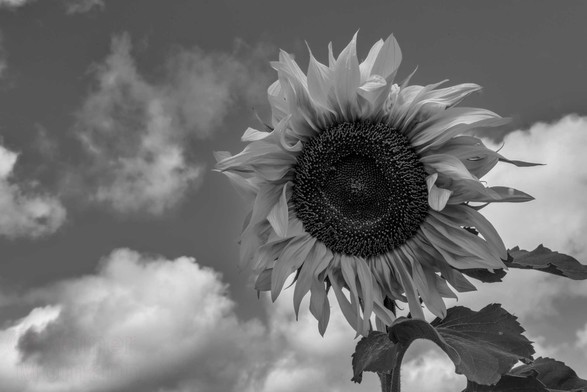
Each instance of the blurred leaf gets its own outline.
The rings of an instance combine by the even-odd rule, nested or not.
[[[510,373],[512,375],[527,376],[532,374],[548,388],[559,391],[587,391],[587,380],[582,379],[577,376],[576,372],[569,367],[563,362],[548,358],[541,357],[535,360],[533,363],[519,366],[513,369]]]
[[[351,380],[357,383],[362,382],[362,371],[381,372],[390,372],[393,367],[394,362],[397,351],[396,345],[392,343],[386,333],[376,331],[372,331],[367,337],[361,339],[357,345],[355,352],[352,356],[352,363],[354,376]]]
[[[505,263],[509,268],[533,269],[542,271],[576,280],[582,280],[587,279],[587,266],[580,263],[572,257],[549,249],[540,244],[536,249],[530,252],[516,247],[508,251],[510,257]]]

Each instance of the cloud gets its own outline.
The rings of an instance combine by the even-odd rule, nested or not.
[[[19,7],[24,5],[31,0],[0,0],[0,9],[1,7],[14,8]]]
[[[53,196],[38,191],[35,183],[18,184],[13,181],[13,171],[18,158],[18,154],[0,146],[0,211],[0,236],[11,238],[24,237],[39,237],[53,233],[64,223],[66,216],[65,209],[59,200]]]
[[[331,297],[331,319],[324,337],[319,335],[316,321],[308,310],[308,297],[302,302],[299,320],[296,321],[293,309],[293,288],[283,292],[275,303],[271,303],[268,299],[264,298],[269,317],[268,321],[271,339],[274,345],[274,349],[283,354],[275,360],[268,372],[261,392],[294,392],[310,390],[315,391],[343,391],[374,390],[378,388],[379,382],[376,376],[365,376],[361,386],[352,383],[351,355],[357,342],[354,338],[355,334],[346,321],[336,303],[335,299]]]
[[[351,355],[357,342],[355,334],[336,305],[332,307],[331,322],[324,337],[319,335],[315,319],[309,314],[307,298],[302,305],[299,321],[293,315],[292,290],[286,290],[275,304],[265,299],[259,306],[267,306],[268,320],[266,326],[257,320],[243,321],[234,314],[234,306],[219,275],[211,269],[199,266],[194,259],[183,257],[172,260],[146,255],[127,249],[117,249],[102,260],[95,274],[62,281],[25,294],[26,301],[35,305],[28,315],[5,326],[0,332],[0,389],[4,392],[128,392],[140,390],[146,392],[237,392],[280,392],[323,391],[354,392],[378,389],[379,382],[376,375],[367,372],[361,384],[352,383]],[[425,351],[419,361],[408,357],[403,373],[405,390],[416,390],[424,383],[420,376],[425,369],[434,369],[428,376],[428,382],[440,381],[459,386],[463,381],[448,375],[452,365],[442,354]]]
[[[583,328],[577,331],[577,345],[584,350],[587,350],[587,323]]]
[[[503,184],[515,187],[533,195],[537,199],[527,204],[513,204],[493,205],[486,209],[488,217],[498,222],[498,228],[509,244],[517,244],[526,248],[534,247],[539,243],[558,249],[563,249],[580,257],[587,258],[587,246],[582,235],[587,228],[587,209],[584,202],[584,195],[587,190],[587,156],[584,152],[584,147],[587,143],[587,117],[569,115],[553,123],[537,123],[528,130],[515,132],[506,136],[501,154],[512,159],[537,161],[546,165],[529,168],[516,168],[502,163],[485,177],[489,184]]]
[[[357,342],[353,331],[341,315],[336,301],[332,300],[331,322],[324,338],[318,334],[316,322],[307,310],[307,297],[297,322],[294,316],[292,302],[293,289],[285,290],[275,304],[265,301],[268,317],[266,326],[255,320],[245,322],[238,318],[218,274],[185,257],[169,260],[128,250],[117,250],[103,260],[96,274],[61,282],[26,295],[36,305],[29,315],[6,326],[0,333],[0,380],[5,383],[0,389],[7,392],[98,391],[190,392],[196,390],[287,392],[310,390],[326,390],[343,392],[377,390],[379,381],[374,374],[367,373],[360,385],[352,383],[351,355]],[[538,201],[517,205],[507,213],[500,210],[508,205],[489,206],[484,212],[504,235],[506,243],[531,248],[540,243],[579,257],[586,251],[579,240],[584,222],[574,217],[585,213],[581,199],[573,195],[584,191],[584,170],[567,170],[586,167],[579,151],[587,119],[571,116],[549,125],[538,124],[528,131],[516,132],[507,138],[503,153],[510,158],[548,162],[548,166],[526,169],[502,166],[486,179],[490,183],[515,186],[534,195]],[[581,283],[531,271],[511,271],[503,284],[482,285],[479,292],[461,295],[460,303],[477,309],[491,302],[502,302],[506,308],[524,319],[529,320],[576,310],[557,307],[561,298],[582,296],[587,291]],[[464,379],[454,374],[454,366],[442,352],[417,342],[406,355],[402,375],[404,390],[463,389]],[[564,358],[565,347],[586,345],[587,327],[580,327],[573,342],[554,342],[539,336],[528,336],[536,342],[539,355],[551,355],[567,361],[570,366],[585,360],[574,355]],[[571,219],[566,235],[552,234],[552,221]],[[536,221],[533,214],[542,207],[550,211]],[[563,185],[572,196],[567,199],[557,193]]]
[[[275,304],[266,303],[269,314],[268,325],[263,325],[259,320],[242,321],[234,313],[234,302],[227,297],[227,289],[216,272],[198,265],[193,258],[183,257],[172,260],[140,254],[129,249],[117,249],[102,260],[96,274],[62,281],[24,294],[25,301],[34,305],[29,314],[0,328],[0,389],[4,392],[128,392],[140,390],[146,392],[237,392],[275,392],[313,390],[352,391],[375,389],[378,383],[377,377],[366,377],[361,386],[351,383],[350,355],[356,343],[353,331],[335,306],[326,338],[319,336],[314,318],[307,312],[307,302],[298,322],[293,317],[291,289]]]
[[[1,79],[7,67],[6,56],[6,54],[3,47],[3,37],[1,31],[0,32],[0,79]]]
[[[254,383],[263,366],[262,358],[267,357],[267,345],[263,344],[265,328],[257,321],[242,322],[234,315],[234,303],[226,296],[226,288],[215,271],[198,266],[194,259],[183,257],[173,260],[143,255],[127,249],[117,249],[102,261],[96,274],[64,281],[28,294],[28,300],[40,302],[28,315],[0,332],[0,347],[3,353],[0,359],[0,389],[7,392],[130,391],[229,391],[256,390]]]
[[[446,354],[436,347],[431,347],[433,343],[426,343],[427,350],[423,352],[417,357],[410,360],[404,360],[401,371],[402,389],[408,391],[427,391],[450,392],[463,390],[466,386],[466,377],[455,374],[455,367]],[[406,359],[410,352],[410,348],[406,354]],[[421,344],[423,342],[416,342]]]
[[[527,130],[516,131],[506,136],[501,153],[508,158],[544,163],[543,167],[517,168],[502,162],[484,178],[489,185],[504,185],[514,187],[532,195],[536,199],[528,203],[507,203],[490,205],[481,211],[494,225],[509,248],[518,245],[523,249],[531,250],[541,243],[550,248],[573,256],[583,263],[587,263],[587,245],[584,240],[584,234],[587,230],[587,210],[584,199],[587,189],[587,155],[583,150],[587,143],[587,117],[568,115],[553,123],[537,123]],[[559,306],[562,299],[587,296],[587,282],[575,281],[539,272],[523,270],[510,270],[503,283],[477,285],[480,291],[460,295],[460,304],[479,308],[490,302],[501,302],[506,309],[525,319],[542,319],[566,311]],[[491,148],[500,148],[487,141]]]
[[[245,59],[236,54],[206,53],[196,48],[191,50],[177,49],[167,62],[166,72],[159,80],[152,82],[145,79],[140,73],[131,54],[131,43],[128,34],[113,38],[112,52],[96,72],[98,87],[88,95],[78,115],[76,130],[91,160],[90,167],[76,174],[86,182],[84,186],[94,200],[108,205],[118,212],[145,212],[155,215],[160,214],[179,204],[188,192],[196,189],[201,182],[204,170],[201,157],[196,157],[188,148],[194,139],[208,138],[217,131],[239,98],[250,101],[261,94],[259,80],[261,76],[251,62],[256,57],[255,50]]]
[[[344,318],[334,298],[330,298],[331,304],[331,319],[324,337],[318,335],[317,322],[308,311],[308,298],[302,302],[299,320],[295,320],[293,309],[293,288],[283,292],[275,303],[265,300],[269,318],[268,326],[274,350],[283,353],[273,361],[273,366],[269,368],[263,387],[258,391],[267,392],[334,391],[343,392],[371,391],[380,389],[379,380],[376,374],[369,372],[364,373],[362,382],[358,384],[351,382],[352,375],[351,356],[358,341],[355,337],[355,332]],[[432,343],[418,340],[408,350],[402,366],[402,389],[406,391],[422,391],[433,390],[443,392],[462,390],[465,385],[465,377],[454,374],[454,366],[448,357]]]
[[[94,7],[102,9],[106,6],[105,5],[104,0],[67,0],[66,3],[66,9],[68,14],[82,13],[91,11]]]
[[[87,12],[91,10],[95,7],[103,8],[105,5],[103,0],[64,0],[66,8],[68,14]],[[0,8],[15,9],[34,2],[36,0],[0,0]]]
[[[243,321],[236,316],[233,302],[227,297],[227,288],[212,269],[199,266],[194,259],[183,257],[171,260],[156,256],[143,255],[129,249],[118,249],[102,260],[96,274],[62,281],[28,293],[24,298],[35,306],[28,315],[5,326],[0,332],[0,390],[7,392],[72,392],[76,391],[127,392],[139,390],[147,392],[239,391],[246,392],[299,392],[307,390],[345,392],[377,390],[380,382],[374,373],[366,373],[361,384],[352,383],[351,355],[358,340],[332,297],[331,321],[324,337],[318,334],[316,321],[308,312],[307,297],[302,304],[299,320],[294,320],[292,289],[284,291],[275,304],[266,299],[259,306],[266,306],[268,317],[266,326],[257,320]],[[445,354],[429,342],[416,341],[407,352],[402,369],[402,384],[405,391],[431,390],[448,391],[463,389],[465,378],[454,373],[454,366]],[[545,346],[539,353],[553,353],[554,348]]]

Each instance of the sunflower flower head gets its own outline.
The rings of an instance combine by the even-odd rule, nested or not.
[[[395,317],[393,301],[407,302],[412,317],[424,319],[422,304],[441,319],[447,314],[443,298],[456,297],[453,289],[460,292],[476,289],[460,271],[470,269],[501,269],[508,252],[492,224],[474,207],[482,203],[527,201],[532,199],[529,195],[508,187],[488,187],[479,180],[500,161],[516,163],[487,148],[471,131],[503,126],[504,119],[488,110],[455,106],[468,95],[480,89],[479,85],[468,83],[439,89],[442,82],[426,86],[395,84],[394,79],[401,60],[401,51],[393,35],[374,44],[363,62],[357,61],[356,35],[336,58],[330,44],[328,65],[318,62],[311,53],[307,73],[303,72],[290,55],[281,50],[278,61],[271,63],[279,78],[267,90],[272,112],[271,131],[247,129],[241,139],[249,144],[238,155],[216,152],[217,170],[225,173],[251,207],[241,237],[241,261],[257,273],[256,289],[270,291],[273,301],[277,298],[289,276],[295,274],[294,308],[297,315],[303,297],[310,293],[310,311],[317,318],[319,331],[323,334],[328,324],[330,308],[327,292],[331,288],[346,319],[359,334],[367,335],[373,313],[378,330],[391,324]]]

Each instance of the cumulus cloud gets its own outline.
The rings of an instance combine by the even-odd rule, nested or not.
[[[18,158],[18,154],[0,146],[0,211],[0,236],[11,238],[24,237],[39,237],[53,233],[64,223],[66,216],[65,209],[59,200],[55,197],[36,190],[36,184],[32,183],[18,184],[13,179],[13,171]]]
[[[377,377],[367,378],[360,387],[351,382],[350,354],[356,342],[352,331],[337,308],[333,308],[332,322],[325,338],[319,336],[315,321],[307,310],[301,311],[299,323],[293,318],[291,293],[287,293],[275,304],[266,303],[270,314],[267,326],[256,320],[244,322],[234,314],[234,302],[228,298],[226,288],[216,271],[198,265],[193,258],[183,257],[171,261],[160,257],[143,255],[129,249],[118,249],[101,261],[98,271],[94,274],[67,280],[25,294],[26,300],[35,306],[28,315],[5,326],[0,332],[0,390],[7,392],[72,392],[76,391],[123,392],[129,391],[164,392],[222,391],[267,392],[314,390],[351,391],[374,389],[378,384]]]
[[[59,282],[25,294],[26,301],[35,305],[28,315],[4,326],[0,331],[0,389],[5,392],[128,392],[140,390],[147,392],[232,392],[299,392],[308,390],[350,392],[377,390],[379,382],[375,374],[366,374],[361,385],[352,383],[351,355],[358,340],[336,305],[332,309],[332,319],[325,337],[319,335],[315,319],[309,313],[307,299],[302,305],[299,321],[295,320],[292,307],[292,290],[288,290],[274,303],[264,301],[268,311],[268,321],[266,325],[257,320],[243,321],[234,314],[234,306],[219,275],[211,269],[199,266],[194,259],[183,257],[172,260],[146,255],[127,249],[118,249],[102,260],[95,274]],[[423,385],[419,376],[424,368],[435,368],[427,382],[441,381],[461,386],[457,377],[449,378],[450,362],[437,353],[424,352],[422,361],[408,358],[404,370],[405,390],[414,390]]]
[[[587,192],[587,155],[582,151],[587,142],[587,118],[574,115],[569,115],[553,123],[537,123],[527,130],[516,131],[506,136],[501,153],[508,158],[544,163],[544,166],[520,168],[501,163],[484,178],[489,185],[506,185],[522,190],[536,197],[532,202],[519,204],[507,203],[490,205],[481,211],[493,223],[509,248],[518,245],[523,249],[531,250],[541,243],[550,248],[573,256],[583,263],[587,263],[587,245],[584,240],[584,234],[587,230],[587,211],[583,197]],[[559,308],[556,302],[569,297],[587,296],[587,282],[573,281],[539,272],[523,270],[510,270],[503,283],[478,285],[479,291],[460,295],[461,304],[479,308],[490,302],[501,302],[508,310],[525,319],[534,319],[547,317],[565,310]],[[501,146],[491,145],[495,150]]]
[[[168,61],[165,75],[156,82],[147,81],[138,70],[132,55],[130,39],[126,34],[113,39],[111,53],[97,72],[98,86],[87,98],[78,115],[77,132],[91,158],[89,191],[94,200],[107,204],[121,212],[148,212],[155,215],[160,214],[178,204],[190,190],[196,189],[201,182],[204,166],[199,158],[188,154],[187,147],[191,140],[209,137],[223,121],[239,97],[250,98],[259,94],[259,74],[247,61],[231,54],[207,54],[197,48],[192,50],[177,50]],[[88,174],[86,169],[78,175],[88,180]]]
[[[283,354],[275,359],[273,365],[268,372],[261,392],[334,391],[344,391],[377,390],[379,382],[376,376],[370,377],[366,375],[360,386],[352,383],[351,355],[357,342],[354,338],[355,334],[344,318],[338,306],[333,305],[331,309],[331,319],[324,337],[319,335],[316,321],[308,310],[308,301],[306,297],[302,303],[299,320],[296,321],[293,309],[293,289],[284,291],[275,303],[265,300],[269,316],[269,330],[275,350]],[[331,304],[336,304],[335,299],[331,298]]]
[[[226,296],[226,288],[215,271],[198,266],[194,259],[183,257],[173,260],[141,255],[131,250],[119,249],[101,261],[97,274],[68,280],[28,294],[28,299],[40,303],[28,315],[0,332],[0,347],[3,353],[0,359],[0,390],[8,392],[17,391],[34,392],[101,391],[231,391],[256,390],[255,381],[264,366],[262,359],[268,346],[263,344],[264,328],[258,321],[242,322],[234,315],[234,303]]]
[[[118,249],[102,260],[95,274],[60,282],[24,295],[35,306],[28,315],[5,326],[0,332],[0,389],[7,392],[69,392],[80,391],[121,392],[141,390],[147,392],[239,391],[250,392],[299,392],[307,390],[349,392],[377,390],[380,382],[374,373],[366,373],[361,384],[352,383],[351,355],[357,342],[355,335],[336,305],[332,306],[331,322],[324,338],[318,334],[316,320],[308,313],[307,297],[302,304],[299,320],[294,320],[292,290],[286,290],[275,303],[264,300],[268,313],[267,325],[256,320],[242,321],[234,313],[234,302],[228,298],[226,288],[215,271],[198,265],[193,258],[183,257],[172,260],[140,254],[129,249]],[[431,344],[418,341],[408,350],[402,370],[402,384],[405,391],[433,390],[450,391],[463,389],[465,378],[454,374],[454,366],[445,354]],[[548,347],[539,352],[553,353]]]
[[[463,390],[466,386],[466,377],[455,374],[455,367],[446,354],[436,347],[429,347],[433,343],[427,343],[428,350],[422,352],[416,357],[408,360],[411,348],[406,354],[406,360],[402,364],[401,375],[402,373],[402,389],[406,391],[426,391],[451,392]]]
[[[335,391],[342,392],[375,391],[380,389],[378,375],[365,371],[361,384],[356,384],[350,381],[352,377],[351,356],[358,341],[355,337],[355,332],[349,325],[336,303],[335,297],[331,298],[331,319],[324,337],[318,335],[316,319],[307,311],[308,306],[307,298],[302,302],[299,320],[295,320],[293,309],[293,289],[283,291],[275,303],[266,302],[269,318],[268,327],[274,349],[283,354],[274,358],[273,365],[268,370],[263,387],[260,391],[265,392]],[[454,366],[446,354],[430,342],[418,340],[408,350],[402,366],[402,389],[406,391],[425,391],[432,390],[444,392],[462,390],[466,383],[465,377],[454,374]]]
[[[587,259],[587,247],[582,234],[587,230],[587,209],[585,208],[584,195],[587,190],[587,156],[583,151],[587,141],[587,117],[569,115],[553,123],[537,123],[528,130],[514,132],[506,136],[501,153],[512,159],[537,161],[546,165],[529,168],[516,168],[502,163],[485,177],[490,184],[503,184],[513,186],[531,194],[537,199],[527,204],[492,205],[485,210],[487,215],[496,222],[499,230],[510,245],[518,244],[522,247],[531,248],[542,242],[547,246],[566,251]]]
[[[294,320],[292,290],[285,290],[275,303],[266,302],[268,320],[266,326],[257,321],[244,322],[235,315],[234,306],[217,274],[184,256],[172,261],[127,250],[118,250],[103,260],[96,274],[59,283],[27,295],[38,304],[29,315],[6,326],[0,333],[0,377],[5,391],[126,391],[189,392],[197,390],[284,392],[323,390],[346,392],[378,390],[378,378],[368,372],[360,385],[353,384],[350,356],[357,341],[332,298],[331,321],[325,337],[318,335],[316,322],[307,310],[307,299],[302,305],[299,321]],[[489,206],[484,212],[501,232],[508,246],[519,245],[531,249],[540,243],[581,258],[585,251],[579,241],[585,221],[574,217],[586,213],[578,195],[585,191],[584,159],[578,151],[584,143],[586,118],[571,116],[552,124],[539,124],[527,131],[519,131],[509,136],[502,152],[510,158],[546,162],[548,166],[526,169],[502,166],[486,178],[489,183],[515,186],[534,195],[538,200],[527,204]],[[461,296],[460,303],[478,309],[491,302],[500,302],[523,321],[563,312],[552,299],[581,296],[587,291],[581,283],[531,271],[511,271],[503,284],[480,285],[480,291]],[[454,374],[454,366],[440,350],[416,343],[406,356],[402,373],[404,390],[460,390],[464,385],[464,378]],[[576,341],[561,343],[530,335],[540,355],[551,355],[567,361],[570,366],[585,360],[574,355],[564,358],[561,354],[573,345],[583,349],[587,343],[586,327],[577,331]],[[551,228],[556,221],[568,222],[564,227]],[[534,219],[541,209],[549,209],[540,219]],[[567,230],[566,234],[553,233],[557,230]],[[567,198],[559,192],[572,195]]]

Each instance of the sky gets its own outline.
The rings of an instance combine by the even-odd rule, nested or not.
[[[510,158],[545,163],[533,168],[496,167],[485,179],[489,184],[512,186],[536,197],[531,203],[490,206],[483,210],[508,245],[533,250],[539,243],[587,262],[587,206],[583,200],[587,190],[587,53],[584,49],[586,2],[569,0],[564,4],[534,0],[415,2],[384,1],[180,0],[0,0],[0,353],[0,389],[4,392],[216,392],[372,391],[378,388],[377,377],[368,373],[361,384],[353,384],[350,357],[357,340],[335,304],[327,332],[322,338],[305,304],[297,322],[292,309],[292,289],[286,290],[275,303],[253,291],[250,274],[238,267],[238,237],[247,208],[225,177],[213,171],[213,150],[241,151],[240,137],[247,127],[257,127],[270,114],[265,91],[277,76],[268,63],[277,59],[279,48],[293,54],[304,71],[308,62],[307,42],[318,59],[326,62],[328,41],[338,53],[358,30],[358,57],[362,59],[375,41],[394,33],[403,51],[399,80],[418,68],[411,82],[424,85],[448,79],[450,84],[473,82],[484,86],[483,92],[467,99],[466,106],[482,107],[513,119],[506,133],[483,135],[486,143]],[[587,379],[587,284],[531,271],[511,271],[502,283],[479,285],[479,291],[460,296],[458,303],[476,310],[496,301],[518,317],[539,354],[563,360]],[[465,384],[446,355],[431,344],[417,342],[404,359],[403,390],[456,391]]]

